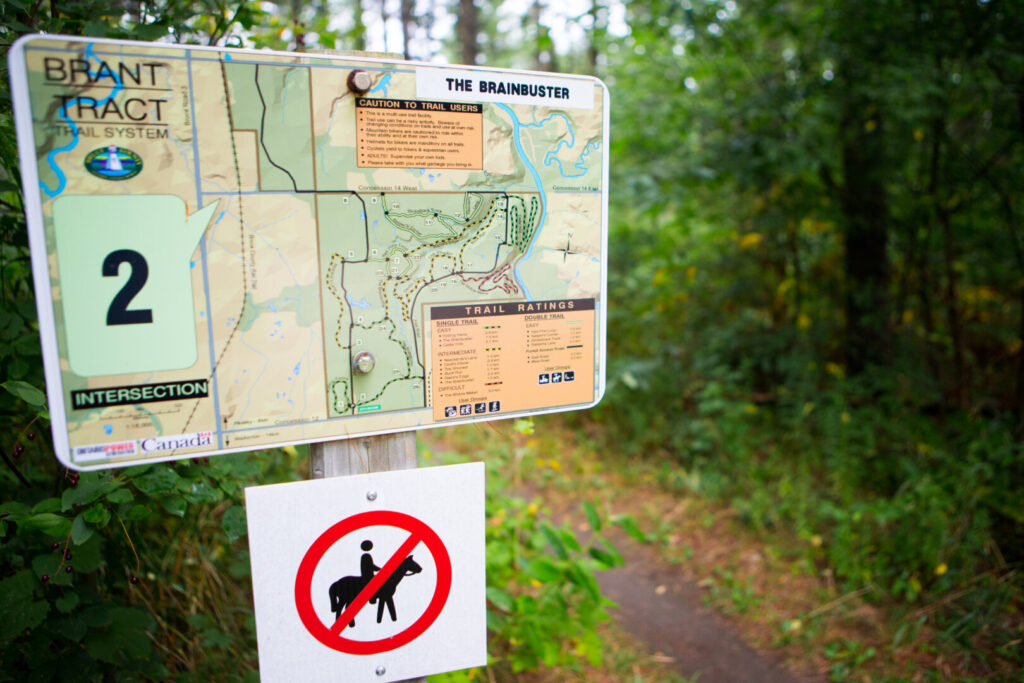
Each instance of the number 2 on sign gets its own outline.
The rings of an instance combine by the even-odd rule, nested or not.
[[[148,265],[143,255],[136,251],[127,249],[119,249],[108,254],[102,263],[102,274],[106,277],[117,277],[121,263],[128,263],[130,268],[129,278],[113,299],[107,311],[106,325],[117,325],[153,323],[152,309],[140,309],[128,310],[128,305],[141,290],[147,281],[149,272]]]

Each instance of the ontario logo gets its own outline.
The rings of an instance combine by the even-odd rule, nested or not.
[[[135,177],[141,172],[143,165],[142,158],[134,152],[125,148],[110,145],[105,147],[98,148],[92,151],[85,157],[84,164],[86,168],[92,175],[109,180],[125,180]]]

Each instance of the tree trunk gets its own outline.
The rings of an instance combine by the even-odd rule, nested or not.
[[[605,15],[606,10],[602,11],[600,0],[592,0],[588,12],[591,22],[589,32],[589,39],[588,44],[587,57],[590,73],[596,76],[597,72],[599,48],[599,42],[601,34],[601,28],[600,23]]]
[[[476,65],[478,56],[477,35],[479,30],[478,25],[478,12],[473,0],[459,0],[457,24],[457,31],[461,49],[460,56],[463,63],[469,65]]]
[[[960,408],[966,409],[968,404],[968,395],[962,321],[958,304],[958,280],[955,265],[955,249],[949,212],[937,207],[944,238],[944,262],[946,273],[946,311],[954,357],[955,387],[954,389],[957,403]]]
[[[415,0],[401,0],[400,15],[403,44],[403,55],[406,60],[411,59],[410,44],[413,37],[414,28],[413,5]]]
[[[844,228],[846,291],[846,324],[845,351],[847,367],[850,373],[856,375],[871,366],[885,367],[890,361],[889,296],[890,271],[887,250],[889,220],[884,178],[884,141],[881,115],[868,99],[850,96],[844,104],[840,130],[844,185],[841,198]]]

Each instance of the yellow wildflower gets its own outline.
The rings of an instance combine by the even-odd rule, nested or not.
[[[763,238],[760,233],[753,232],[743,235],[739,240],[739,248],[745,250],[755,248],[760,244]]]

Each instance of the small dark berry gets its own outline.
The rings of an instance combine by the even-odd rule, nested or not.
[[[24,451],[24,446],[20,444],[19,444],[14,448],[14,453],[16,457],[21,455]]]
[[[44,582],[48,582],[50,578],[50,576],[46,574],[43,574],[41,577],[41,581]]]
[[[34,439],[36,435],[35,434],[34,432],[28,432],[26,436],[27,439],[31,441],[32,440]]]
[[[139,578],[136,576],[132,576],[130,580],[130,583],[134,585],[139,583]]]
[[[65,572],[70,574],[71,572],[72,574],[73,568],[69,565],[67,566],[65,566]]]
[[[72,554],[69,550],[65,550],[64,555],[64,559],[67,560],[71,560],[72,558]]]
[[[60,543],[58,542],[54,542],[52,543],[51,544],[51,549],[57,549],[60,545]]]

